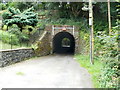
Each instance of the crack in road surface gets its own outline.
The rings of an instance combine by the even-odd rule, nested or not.
[[[40,57],[28,60],[12,65],[8,66],[4,68],[0,68],[0,88],[91,88],[93,87],[92,84],[90,75],[87,70],[81,67],[80,66],[73,57],[72,55],[50,55],[52,56],[48,56]]]

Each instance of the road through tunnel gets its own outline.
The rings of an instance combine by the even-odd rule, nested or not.
[[[73,35],[68,32],[64,31],[57,33],[53,38],[53,53],[62,54],[74,54],[75,48],[75,40]]]

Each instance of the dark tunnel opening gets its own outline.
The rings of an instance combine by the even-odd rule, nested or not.
[[[64,32],[60,32],[54,36],[53,41],[53,53],[60,54],[74,54],[75,50],[75,40],[73,35],[67,32],[63,31]]]

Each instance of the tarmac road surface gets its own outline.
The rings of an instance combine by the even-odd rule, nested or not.
[[[80,66],[73,57],[72,55],[49,55],[51,56],[47,56],[35,58],[28,60],[12,65],[2,68],[0,68],[0,88],[92,88],[93,86],[92,87],[91,77],[87,70],[81,67]]]

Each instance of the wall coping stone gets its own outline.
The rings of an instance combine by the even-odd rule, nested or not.
[[[0,50],[0,52],[7,52],[12,51],[25,50],[31,50],[29,49],[33,50],[33,48],[18,48],[16,49],[12,49]]]

